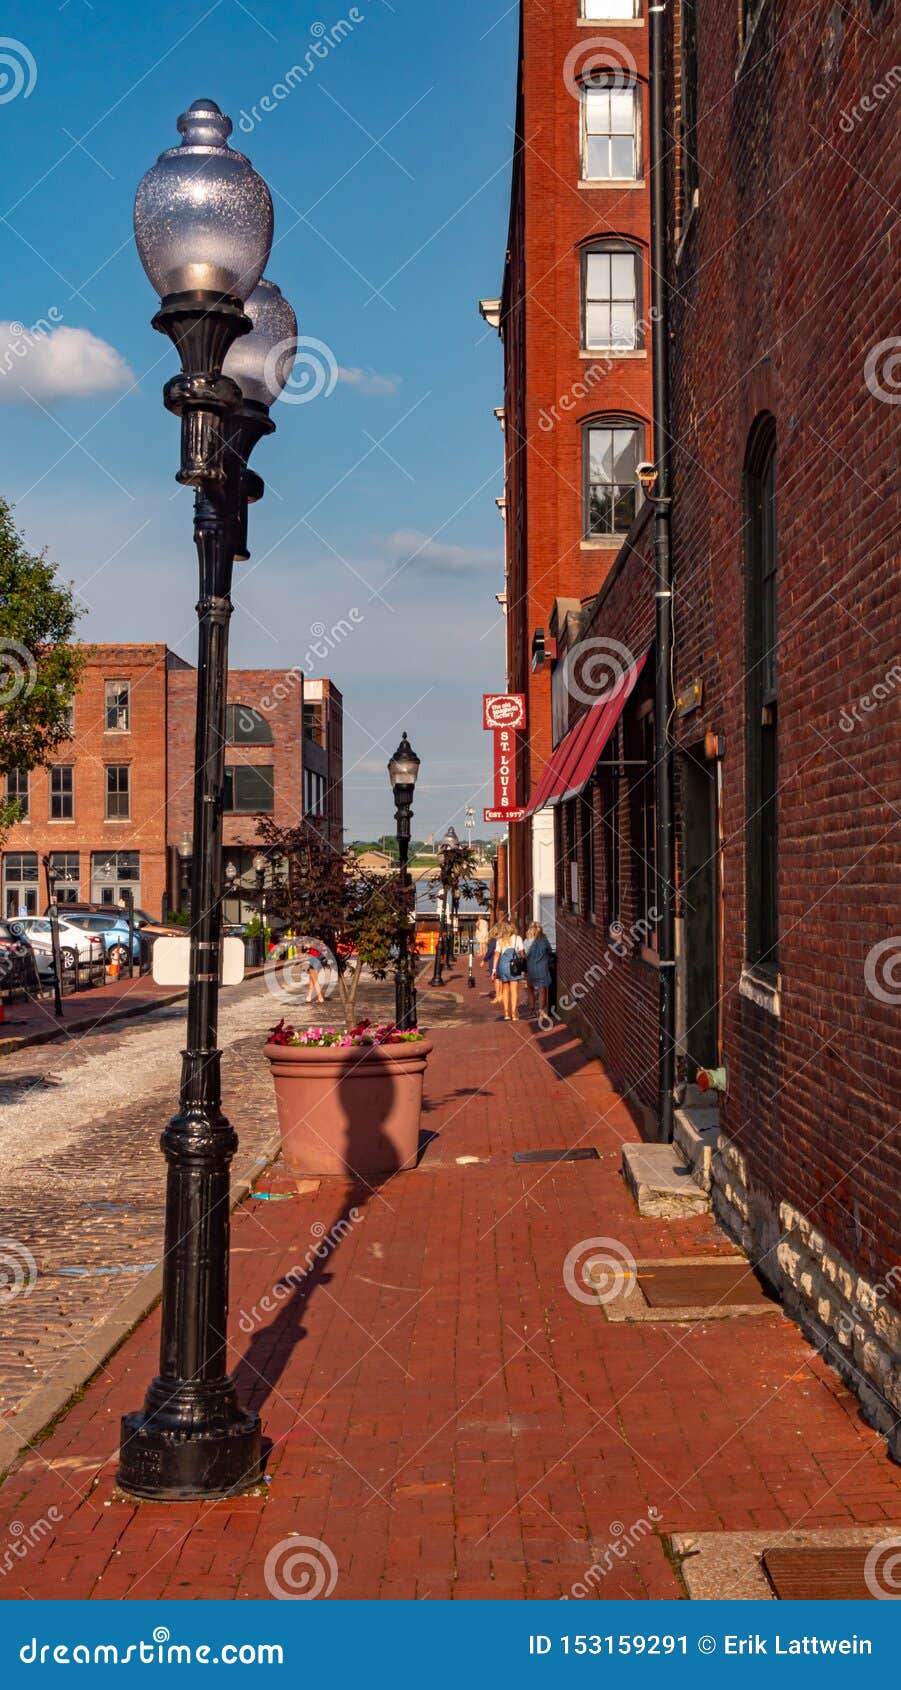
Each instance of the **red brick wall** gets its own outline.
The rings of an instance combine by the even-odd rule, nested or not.
[[[8,830],[3,852],[80,853],[80,897],[86,901],[91,895],[90,873],[92,852],[140,851],[140,903],[151,915],[160,915],[166,883],[166,771],[167,733],[166,648],[162,645],[102,645],[91,649],[74,706],[73,740],[55,753],[52,761],[74,767],[74,820],[49,821],[49,777],[46,769],[30,771],[30,819]],[[105,820],[106,794],[105,765],[126,763],[131,769],[131,820]],[[105,680],[128,680],[131,687],[130,731],[126,733],[105,731],[104,686]],[[40,868],[39,909],[46,906],[46,881]]]
[[[897,333],[897,230],[891,204],[901,183],[901,131],[884,75],[898,59],[897,5],[806,12],[766,0],[739,79],[735,0],[698,0],[700,201],[675,272],[673,426],[677,442],[674,517],[678,691],[699,676],[706,694],[689,736],[709,728],[726,736],[723,782],[726,912],[724,1033],[731,1089],[722,1111],[727,1132],[739,1141],[759,1189],[773,1205],[783,1197],[812,1217],[833,1244],[871,1278],[881,1279],[897,1252],[901,1148],[897,1134],[897,1076],[901,1067],[901,1010],[868,991],[865,970],[872,949],[901,931],[897,870],[901,779],[900,686],[893,684],[877,710],[849,713],[898,664],[897,506],[890,495],[897,468],[897,409],[873,392],[864,378],[868,352]],[[742,468],[750,423],[765,408],[776,417],[778,445],[779,874],[781,1019],[749,1002],[737,989],[744,959],[744,708]]]
[[[302,754],[303,676],[295,671],[237,670],[229,672],[227,695],[228,703],[246,704],[262,714],[272,728],[273,744],[226,748],[226,766],[245,764],[272,765],[274,770],[274,818],[279,825],[296,826],[302,817]],[[174,846],[192,827],[194,744],[194,723],[196,704],[196,670],[171,670],[169,678],[169,844]],[[256,821],[252,815],[226,815],[223,820],[223,846],[252,845],[256,842]]]
[[[580,246],[591,238],[618,233],[639,243],[647,294],[649,219],[647,187],[580,189],[580,104],[573,92],[573,77],[597,49],[592,42],[621,42],[624,56],[611,55],[610,64],[634,62],[644,88],[647,71],[647,35],[644,19],[634,28],[614,22],[580,26],[578,0],[524,0],[518,116],[519,141],[514,171],[508,259],[502,307],[505,348],[506,470],[508,573],[508,685],[529,695],[529,725],[520,750],[520,785],[524,795],[537,783],[550,749],[548,676],[530,671],[534,628],[546,625],[546,607],[559,595],[585,599],[598,589],[616,555],[617,546],[582,543],[581,422],[597,412],[629,413],[644,423],[650,450],[650,336],[643,356],[606,359],[605,372],[585,391],[586,370],[605,363],[604,353],[581,358]],[[511,902],[522,909],[529,890],[529,825],[513,825],[510,850]]]

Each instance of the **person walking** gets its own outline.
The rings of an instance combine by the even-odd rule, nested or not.
[[[492,990],[489,1001],[496,1002],[500,1001],[499,990],[494,979],[493,961],[496,950],[497,940],[498,924],[494,924],[488,930],[485,944],[484,953],[481,959],[480,966],[483,970],[487,969],[492,979]]]
[[[487,943],[489,929],[486,917],[482,916],[476,921],[474,934],[475,942],[475,951],[477,956],[482,957]]]
[[[308,992],[306,1002],[311,1004],[314,1000],[319,1004],[325,1003],[319,979],[320,972],[326,964],[326,959],[318,946],[314,944],[306,948],[308,980]]]
[[[533,922],[527,930],[525,938],[526,974],[530,1014],[538,1010],[539,1017],[547,1014],[551,980],[550,967],[551,946],[540,923]]]
[[[518,996],[519,980],[525,971],[524,942],[509,917],[498,928],[493,964],[493,973],[500,989],[500,999],[504,1012],[504,1021],[519,1021]]]

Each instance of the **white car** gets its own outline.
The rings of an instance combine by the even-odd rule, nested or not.
[[[104,957],[104,944],[101,935],[87,932],[61,916],[58,921],[61,965],[64,971],[70,971],[78,964],[96,961]],[[11,919],[10,925],[21,930],[32,946],[39,973],[42,977],[53,973],[52,928],[49,916],[25,916]]]

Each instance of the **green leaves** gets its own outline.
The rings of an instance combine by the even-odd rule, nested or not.
[[[57,582],[55,565],[27,551],[13,523],[9,506],[0,498],[0,772],[46,764],[58,746],[69,738],[69,709],[86,655],[85,648],[71,644],[79,614],[71,589]],[[16,819],[8,804],[0,804],[0,833]]]

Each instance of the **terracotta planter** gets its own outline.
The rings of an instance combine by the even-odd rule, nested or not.
[[[364,1047],[309,1047],[266,1044],[263,1050],[272,1067],[283,1150],[288,1169],[295,1178],[339,1175],[370,1180],[388,1176],[416,1165],[424,1074],[432,1043],[424,1039],[407,1043]]]

